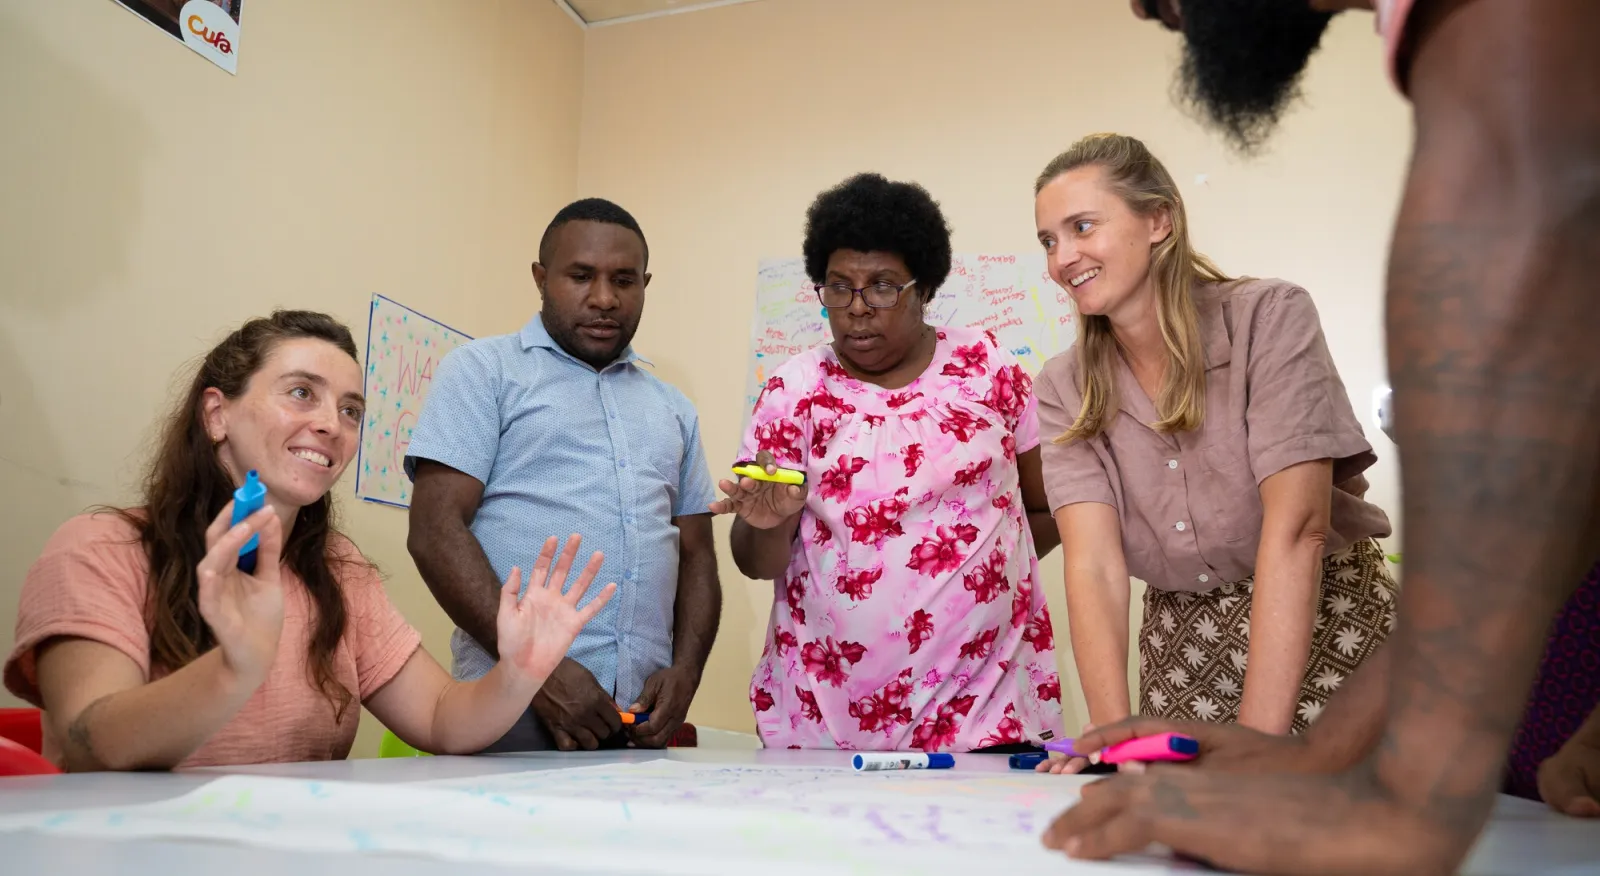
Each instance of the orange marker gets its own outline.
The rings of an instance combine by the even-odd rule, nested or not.
[[[642,713],[633,713],[618,710],[621,722],[625,725],[644,723],[648,722],[650,716],[648,712]]]

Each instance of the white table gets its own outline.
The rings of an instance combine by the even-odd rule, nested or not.
[[[815,751],[675,749],[664,752],[631,751],[385,759],[207,769],[183,773],[91,774],[0,779],[0,814],[151,802],[180,796],[223,773],[382,783],[400,783],[574,766],[647,761],[663,757],[698,763],[794,766],[839,766],[846,754]],[[221,844],[166,841],[94,841],[15,833],[0,835],[0,872],[11,874],[133,874],[137,876],[175,876],[193,874],[236,876],[354,876],[371,873],[386,876],[464,876],[458,862],[386,856],[309,854]],[[1530,802],[1502,796],[1492,822],[1463,872],[1472,876],[1571,876],[1600,873],[1600,822],[1567,819]],[[957,770],[1007,772],[1005,756],[971,755],[959,758]],[[527,869],[474,865],[470,876],[528,876]],[[618,869],[618,873],[648,873],[648,861],[640,861],[637,870]],[[1194,873],[1193,868],[1173,868],[1172,873]]]

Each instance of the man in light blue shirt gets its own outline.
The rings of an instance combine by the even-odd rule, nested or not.
[[[598,583],[617,582],[617,595],[583,631],[516,727],[488,750],[591,749],[624,745],[665,746],[682,725],[715,638],[721,603],[709,507],[714,498],[694,407],[681,392],[653,376],[630,346],[644,306],[649,251],[635,218],[610,201],[586,198],[561,210],[546,230],[533,271],[543,307],[518,334],[476,339],[443,359],[409,446],[405,467],[414,484],[407,546],[431,592],[457,626],[452,637],[453,671],[457,678],[477,678],[494,666],[497,640],[495,622],[500,585],[514,566],[529,570],[546,538],[582,536],[581,564],[591,550],[604,553]],[[624,730],[619,710],[649,714]]]

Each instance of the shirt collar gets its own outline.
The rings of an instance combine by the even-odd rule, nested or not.
[[[1222,306],[1225,295],[1219,291],[1226,287],[1213,283],[1196,283],[1191,293],[1194,297],[1207,371],[1231,364],[1232,344]],[[1145,396],[1125,359],[1118,355],[1118,374],[1120,385],[1129,388],[1118,392],[1119,408],[1146,425],[1156,422],[1159,416],[1153,402]]]
[[[542,316],[536,313],[522,329],[519,335],[524,351],[536,348],[545,348],[551,350],[558,355],[592,370],[592,367],[573,356],[552,338],[542,321]],[[636,353],[630,344],[608,368],[620,363],[641,363],[654,367],[652,362]]]

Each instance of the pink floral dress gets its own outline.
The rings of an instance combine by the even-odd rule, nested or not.
[[[1052,632],[1021,492],[1016,456],[1040,443],[1031,378],[988,332],[949,326],[940,330],[933,362],[917,380],[900,390],[885,390],[849,377],[827,344],[793,358],[775,370],[755,406],[740,458],[769,450],[782,465],[805,470],[810,490],[784,579],[778,582],[767,641],[750,686],[758,731],[766,747],[955,751],[1056,738],[1063,732]]]

